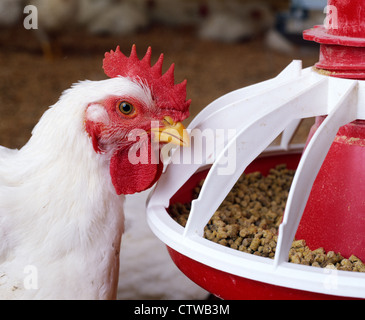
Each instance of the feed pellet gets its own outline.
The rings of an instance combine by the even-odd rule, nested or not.
[[[217,243],[244,252],[269,258],[274,258],[277,244],[279,226],[282,220],[287,199],[295,171],[287,169],[285,165],[279,165],[269,171],[268,176],[263,176],[260,172],[256,172],[242,175],[213,216],[205,228],[204,233],[204,238]],[[317,267],[351,271],[365,272],[365,266],[360,259],[354,256],[347,259],[332,251],[326,252],[321,248],[311,251],[306,245],[305,240],[294,240],[289,253],[288,261],[294,263]],[[191,203],[177,203],[170,206],[169,213],[180,225],[185,226],[190,212]],[[193,199],[197,198],[204,181],[203,179],[193,191]]]

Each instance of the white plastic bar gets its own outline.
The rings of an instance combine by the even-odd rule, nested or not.
[[[261,94],[265,94],[269,90],[276,87],[282,83],[286,83],[293,80],[297,78],[303,74],[302,65],[302,61],[298,60],[293,60],[277,77],[255,84],[239,89],[233,91],[218,98],[211,103],[198,114],[192,121],[188,127],[188,129],[192,129],[197,127],[201,121],[205,121],[210,115],[216,111],[218,111],[223,107],[239,101],[245,98]]]
[[[275,95],[286,97],[277,100],[273,99],[270,108],[256,112],[256,117],[253,121],[245,122],[243,127],[238,133],[235,139],[232,139],[228,145],[220,154],[210,170],[200,193],[199,198],[193,201],[191,210],[187,224],[185,228],[184,236],[191,236],[195,234],[203,235],[205,225],[207,224],[214,213],[237,181],[240,176],[249,164],[265,150],[268,146],[294,119],[323,114],[327,112],[327,82],[324,78],[317,81],[312,81],[312,83],[298,82],[299,86],[291,86],[290,90],[286,85],[275,89]],[[225,154],[231,150],[236,150],[236,167],[234,171],[228,174],[222,174],[220,165],[226,157]],[[318,98],[313,102],[313,96]],[[309,107],[303,108],[304,104]],[[257,101],[252,101],[252,103],[257,103]],[[274,101],[279,101],[276,105]],[[273,97],[268,95],[266,98]]]
[[[301,74],[301,65],[300,61],[294,61],[277,77],[260,84],[251,86],[228,94],[218,99],[212,103],[199,114],[187,129],[203,132],[217,129],[229,130],[236,129],[238,132],[243,126],[255,121],[258,113],[261,114],[273,108],[273,100],[275,95],[277,100],[283,100],[278,91],[279,87],[282,96],[291,90],[297,91],[304,87],[312,84],[310,73],[306,70]],[[201,154],[196,154],[195,144],[193,140],[190,147],[175,151],[171,158],[171,162],[168,166],[164,175],[162,175],[157,185],[158,193],[164,195],[163,199],[156,197],[151,197],[150,205],[164,201],[164,205],[168,208],[169,200],[192,175],[200,168],[206,166],[206,164],[214,162],[216,154],[219,154],[220,145],[215,146],[215,140],[203,141],[202,150],[214,150],[215,152],[211,154],[206,154],[202,161],[197,162],[193,159],[200,158]],[[223,140],[223,146],[227,145],[229,138]],[[297,81],[293,81],[293,76],[297,77]]]
[[[317,175],[340,127],[356,120],[357,112],[357,92],[358,84],[355,82],[345,82],[343,85],[343,91],[340,100],[315,133],[303,154],[291,187],[287,203],[283,221],[279,228],[279,234],[275,257],[275,266],[287,261],[292,242],[298,227],[314,182]]]
[[[302,119],[295,119],[287,126],[283,132],[280,145],[281,145],[282,149],[287,150],[289,149],[289,146],[298,128],[302,121]]]

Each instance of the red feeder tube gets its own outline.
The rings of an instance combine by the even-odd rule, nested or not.
[[[311,250],[322,247],[327,251],[339,252],[345,257],[356,256],[365,262],[365,202],[364,198],[365,190],[365,121],[356,121],[340,128],[315,181],[298,229],[296,235],[296,239],[304,239]],[[315,67],[329,76],[358,80],[365,79],[365,20],[363,16],[365,9],[365,2],[361,0],[346,1],[342,0],[328,0],[326,26],[318,26],[304,32],[304,39],[320,42],[320,60]],[[319,127],[325,117],[318,117],[312,130],[312,134]]]

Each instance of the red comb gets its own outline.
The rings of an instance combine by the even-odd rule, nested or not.
[[[174,65],[173,63],[166,73],[162,75],[162,67],[164,57],[162,53],[155,65],[151,67],[151,56],[152,52],[151,47],[149,47],[143,59],[139,60],[137,54],[135,45],[133,45],[130,56],[126,57],[120,50],[119,46],[117,47],[115,52],[106,53],[103,63],[103,67],[106,75],[112,78],[119,77],[127,77],[134,80],[138,80],[148,84],[155,100],[158,106],[163,109],[168,109],[171,111],[178,111],[173,114],[178,118],[174,120],[180,121],[188,117],[191,100],[186,101],[186,87],[187,81],[185,80],[181,83],[175,85],[174,72]]]

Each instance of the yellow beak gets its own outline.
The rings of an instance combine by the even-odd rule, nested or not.
[[[154,128],[150,131],[154,133],[154,141],[160,143],[171,143],[177,145],[186,147],[190,145],[190,139],[188,134],[185,128],[181,122],[175,123],[171,117],[167,116],[163,119],[164,126],[158,128]]]

